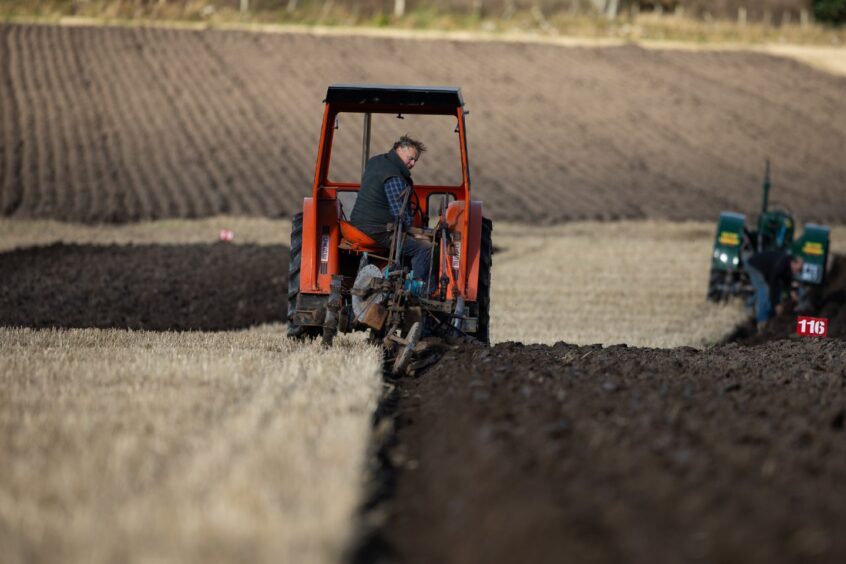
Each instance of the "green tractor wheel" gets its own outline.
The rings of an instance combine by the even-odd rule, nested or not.
[[[719,270],[712,268],[710,272],[707,295],[707,299],[714,302],[721,302],[728,298],[728,293],[726,290],[729,281],[728,279],[730,275],[728,272]]]

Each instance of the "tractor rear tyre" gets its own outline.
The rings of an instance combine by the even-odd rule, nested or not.
[[[288,279],[288,286],[287,337],[295,339],[301,339],[318,336],[321,332],[322,327],[299,326],[294,323],[294,314],[296,310],[297,298],[299,294],[300,280],[300,271],[302,248],[303,212],[294,215],[292,219],[292,227],[290,247],[290,257]]]
[[[474,336],[479,341],[485,344],[490,344],[489,322],[491,275],[493,249],[492,240],[492,220],[482,217],[482,230],[480,248],[480,260],[477,296],[478,312],[478,327]]]

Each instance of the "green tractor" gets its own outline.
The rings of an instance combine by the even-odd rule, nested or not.
[[[806,311],[816,308],[825,283],[831,230],[826,226],[806,222],[801,237],[795,239],[795,222],[791,212],[781,209],[769,209],[769,194],[770,188],[769,161],[766,161],[763,187],[762,210],[758,218],[756,231],[746,227],[746,216],[740,213],[725,211],[720,214],[715,235],[707,296],[710,301],[724,301],[733,296],[750,297],[753,290],[743,263],[753,254],[767,250],[778,249],[803,258],[804,262],[802,270],[794,276],[794,284],[799,291],[800,301],[797,309]]]

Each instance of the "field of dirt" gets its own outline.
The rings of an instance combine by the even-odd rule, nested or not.
[[[846,555],[843,525],[846,520],[846,442],[843,434],[846,415],[846,340],[831,339],[814,341],[782,340],[751,348],[730,344],[703,351],[686,348],[667,349],[504,343],[490,349],[470,348],[452,351],[422,377],[399,381],[398,442],[389,454],[397,473],[389,525],[364,559],[411,562],[842,562]]]
[[[0,253],[0,326],[86,328],[113,328],[155,330],[221,330],[245,328],[263,323],[284,321],[287,307],[287,277],[288,249],[280,245],[232,245],[224,243],[201,245],[86,245],[57,243],[46,247],[31,247]]]
[[[846,444],[843,440],[846,400],[846,257],[835,258],[820,314],[830,319],[828,339],[796,337],[794,315],[776,319],[760,334],[742,326],[727,343],[704,350],[685,347],[661,349],[558,343],[552,346],[500,343],[491,348],[467,347],[453,349],[424,374],[396,381],[394,435],[382,452],[390,500],[377,505],[386,525],[374,531],[358,552],[359,561],[410,562],[560,562],[563,554],[571,562],[838,562],[846,558],[846,544],[841,533],[846,517],[846,489],[841,478],[846,468]]]
[[[388,458],[394,462],[390,502],[376,506],[387,518],[353,558],[464,562],[513,559],[522,551],[535,561],[556,561],[564,549],[576,560],[633,561],[676,560],[675,555],[729,555],[757,561],[743,539],[757,539],[800,556],[817,555],[824,561],[843,553],[829,524],[841,522],[842,487],[829,475],[846,463],[835,441],[812,434],[846,406],[842,368],[846,355],[846,259],[835,257],[822,314],[832,319],[828,341],[804,341],[792,335],[792,318],[776,322],[762,335],[736,335],[742,342],[777,341],[760,347],[723,345],[705,350],[498,343],[493,349],[455,349],[421,377],[396,381],[398,432]],[[5,244],[20,243],[0,253],[0,325],[36,328],[33,332],[1,329],[4,397],[0,397],[0,422],[12,438],[25,436],[21,409],[58,427],[69,408],[48,392],[35,402],[29,374],[62,372],[62,390],[84,403],[97,401],[99,386],[141,387],[152,412],[134,409],[132,417],[159,426],[154,415],[172,401],[171,387],[147,389],[146,374],[178,365],[179,387],[214,370],[214,387],[229,382],[233,370],[248,382],[255,369],[249,351],[261,351],[269,375],[292,354],[317,355],[296,365],[300,375],[317,370],[320,348],[281,350],[283,327],[262,329],[260,342],[232,330],[284,318],[286,248],[280,241],[287,222],[265,222],[251,230],[249,220],[218,219],[198,222],[157,222],[132,226],[87,227],[6,220],[0,228]],[[698,342],[704,325],[729,332],[730,310],[704,303],[710,231],[705,224],[575,224],[550,228],[502,225],[494,258],[496,340],[522,335],[527,343],[558,333],[577,343],[589,335],[602,342]],[[180,498],[180,510],[168,528],[144,520],[157,514],[171,490],[158,488],[140,498],[106,467],[92,474],[141,516],[116,510],[116,526],[98,528],[100,541],[91,546],[92,516],[101,502],[72,497],[74,490],[91,487],[91,478],[74,470],[88,464],[75,455],[76,431],[67,431],[50,450],[16,446],[16,464],[57,465],[63,478],[28,483],[28,496],[0,498],[0,534],[19,552],[47,562],[57,548],[85,557],[94,546],[105,559],[129,546],[136,557],[153,550],[144,535],[165,543],[164,552],[188,561],[206,558],[221,514],[191,533],[185,523],[212,494],[196,483]],[[258,560],[273,561],[274,550],[305,551],[297,533],[271,542],[264,524],[251,521],[249,506],[242,509],[239,534],[215,541],[224,555],[252,543]],[[518,298],[527,276],[558,281],[559,297],[534,311]],[[59,496],[90,517],[64,531],[53,509],[28,505],[44,496]],[[670,237],[683,256],[665,262],[658,278],[640,257],[669,253],[660,240]],[[239,244],[204,243],[219,225],[235,224]],[[521,329],[526,311],[542,314],[548,308],[559,313],[543,321],[547,332]],[[155,463],[171,469],[166,487],[180,492],[183,476],[162,454]],[[785,502],[770,500],[788,480],[805,480]],[[129,334],[120,329],[197,330],[195,334]],[[254,470],[287,469],[289,462],[261,457]],[[39,331],[43,328],[112,328],[110,333]],[[560,277],[557,255],[574,257],[569,276]],[[733,484],[745,491],[741,500],[721,506]],[[121,446],[99,438],[100,459]],[[171,444],[177,437],[155,429],[150,440]],[[628,271],[629,291],[614,282],[618,268]],[[812,446],[789,449],[806,428]],[[109,411],[108,425],[117,426],[128,411]],[[826,386],[790,399],[810,381]],[[673,289],[654,299],[648,283]],[[798,498],[799,510],[788,514],[782,505]],[[743,511],[743,528],[727,533]],[[532,271],[516,257],[532,256]],[[121,376],[110,377],[114,355]],[[82,421],[79,433],[97,433]],[[48,530],[47,544],[33,540]],[[810,482],[808,476],[822,475],[826,482]],[[101,374],[94,383],[81,374]],[[215,418],[215,403],[205,417]],[[590,294],[578,289],[590,282]]]
[[[846,166],[837,149],[846,145],[846,114],[841,109],[846,80],[790,60],[753,52],[648,50],[637,47],[567,47],[554,45],[288,34],[137,28],[64,27],[0,24],[0,215],[94,222],[236,214],[290,217],[310,189],[326,86],[333,82],[452,84],[462,87],[468,109],[473,188],[493,219],[552,223],[572,219],[658,218],[712,220],[721,209],[757,210],[764,160],[773,160],[774,200],[787,203],[802,219],[846,222],[846,200],[842,196]],[[454,153],[430,151],[414,171],[419,181],[445,182]],[[423,127],[408,132],[429,141],[452,132],[452,126],[437,130]],[[355,177],[359,155],[352,150],[340,170]],[[343,119],[340,132],[354,132],[358,122]],[[391,140],[375,130],[376,151]]]
[[[608,230],[582,225],[532,226],[582,218],[711,220],[724,208],[755,211],[764,158],[773,159],[774,202],[786,202],[802,219],[845,223],[846,114],[841,110],[846,81],[786,59],[746,52],[650,51],[633,46],[606,48],[141,28],[78,28],[0,24],[0,525],[0,545],[12,547],[14,561],[337,561],[359,526],[366,534],[352,560],[420,562],[838,562],[846,560],[846,441],[846,260],[838,248],[820,315],[830,318],[828,339],[793,336],[795,316],[788,315],[759,332],[725,326],[726,342],[708,347],[714,328],[743,313],[703,303],[712,225],[613,222]],[[135,220],[229,215],[289,217],[309,190],[326,82],[459,83],[468,103],[474,190],[496,222],[492,313],[494,342],[494,347],[456,347],[420,375],[386,382],[390,391],[372,436],[385,442],[373,498],[358,523],[347,517],[361,497],[367,428],[379,388],[376,350],[354,340],[330,351],[282,339],[284,326],[242,329],[284,318],[288,251],[275,222],[238,224],[238,244],[216,243],[215,223],[168,221],[123,226]],[[445,180],[447,155],[435,143],[414,174],[433,183]],[[356,174],[355,154],[340,152],[338,174]],[[343,119],[339,135],[358,138],[356,124]],[[620,342],[706,347],[646,348],[612,344]],[[83,226],[35,221],[30,218],[121,225]],[[324,484],[327,468],[344,470],[330,488]],[[428,141],[442,130],[409,130]],[[527,287],[547,297],[527,305]]]

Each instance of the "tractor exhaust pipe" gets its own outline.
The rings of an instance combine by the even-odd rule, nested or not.
[[[766,159],[765,164],[765,169],[763,185],[762,210],[762,214],[767,213],[768,207],[768,200],[770,188],[770,163],[769,159]]]
[[[371,121],[372,113],[364,113],[362,152],[361,175],[363,177],[367,162],[369,159],[371,139]]]

